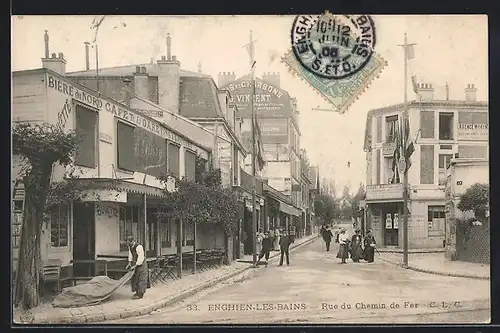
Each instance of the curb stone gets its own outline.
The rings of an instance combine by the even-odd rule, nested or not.
[[[159,300],[150,305],[141,307],[127,311],[122,310],[119,312],[90,314],[67,317],[45,318],[38,320],[34,318],[29,318],[31,319],[29,324],[54,324],[55,322],[63,324],[81,324],[128,318],[146,315],[154,311],[180,301],[193,295],[205,289],[207,289],[219,283],[229,279],[246,271],[254,266],[249,265],[249,266],[237,270],[231,273],[208,281],[187,291],[180,291],[172,297],[172,295]],[[294,246],[290,248],[290,251],[311,243],[320,237],[317,235],[310,239]],[[270,256],[270,259],[277,257],[280,253],[276,253]]]
[[[476,275],[470,274],[448,273],[430,270],[431,269],[424,269],[409,265],[407,266],[403,265],[405,264],[396,263],[392,261],[380,258],[378,258],[382,261],[402,268],[407,269],[418,272],[437,275],[444,276],[463,278],[477,279],[484,280],[490,280],[490,277]]]

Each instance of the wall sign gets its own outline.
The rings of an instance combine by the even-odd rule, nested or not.
[[[69,96],[78,101],[100,111],[105,111],[111,113],[116,117],[126,121],[169,140],[183,145],[187,148],[193,150],[197,150],[193,144],[170,130],[162,126],[160,122],[147,118],[140,112],[125,108],[125,107],[105,99],[93,95],[92,93],[86,92],[62,80],[47,74],[47,87]],[[61,117],[60,119],[64,119],[64,113]]]

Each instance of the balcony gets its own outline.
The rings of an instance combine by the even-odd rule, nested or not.
[[[370,201],[387,200],[403,200],[403,187],[401,183],[396,184],[392,184],[370,185],[366,186],[366,200],[369,204]]]

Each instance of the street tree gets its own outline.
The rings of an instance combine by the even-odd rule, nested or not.
[[[475,219],[479,221],[484,223],[489,221],[489,185],[487,184],[475,183],[465,191],[465,192],[460,198],[457,208],[464,212],[471,211],[475,214]]]
[[[51,190],[51,177],[53,168],[56,163],[65,166],[70,164],[76,148],[77,140],[74,132],[65,133],[60,127],[44,123],[16,123],[12,128],[13,155],[18,156],[22,167],[22,171],[19,177],[24,185],[25,199],[18,262],[14,292],[14,304],[28,310],[38,305],[40,300],[40,278],[43,271],[41,260],[40,246],[42,226],[47,206],[48,196],[57,201],[54,195],[50,196]]]

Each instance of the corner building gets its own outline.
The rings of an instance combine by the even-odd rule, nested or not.
[[[445,232],[445,197],[446,171],[452,158],[488,158],[488,102],[476,101],[476,88],[470,83],[465,89],[465,100],[434,100],[434,85],[422,83],[418,85],[417,100],[408,103],[408,113],[410,128],[410,139],[414,142],[415,150],[411,157],[411,166],[408,172],[409,213],[408,217],[409,233],[409,248],[438,248],[444,246]],[[365,133],[366,171],[366,228],[372,230],[379,244],[386,246],[403,247],[402,223],[403,217],[403,190],[402,183],[391,184],[393,155],[395,147],[395,136],[399,121],[401,121],[404,104],[398,104],[368,111]]]

